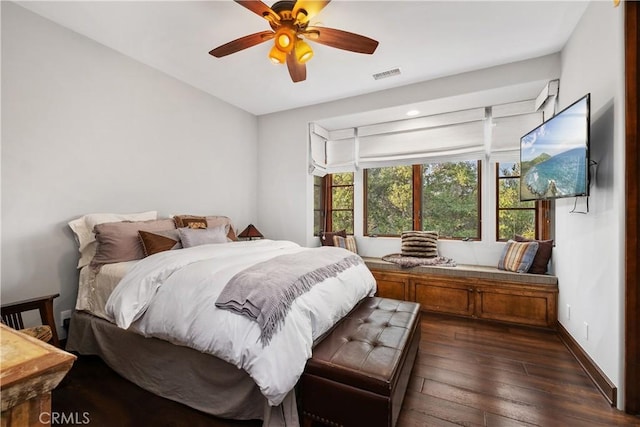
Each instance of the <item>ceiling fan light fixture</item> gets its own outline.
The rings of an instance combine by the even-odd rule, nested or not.
[[[368,54],[373,54],[378,45],[378,41],[365,36],[333,28],[311,26],[307,24],[332,0],[278,0],[270,7],[261,0],[236,0],[234,1],[267,21],[272,29],[247,35],[221,45],[210,51],[209,54],[217,58],[223,57],[273,39],[274,43],[268,55],[269,60],[276,64],[286,64],[292,81],[296,83],[306,80],[306,64],[314,55],[313,51],[303,38],[331,47],[357,53]]]
[[[277,45],[274,45],[271,50],[269,54],[269,59],[275,64],[282,64],[286,61],[286,57],[287,53],[278,48]]]
[[[299,63],[303,64],[310,60],[313,57],[314,53],[311,47],[303,39],[298,39],[295,44],[295,55],[296,59]]]
[[[275,46],[282,51],[288,53],[294,48],[295,32],[293,29],[286,27],[282,27],[276,32],[275,39]]]

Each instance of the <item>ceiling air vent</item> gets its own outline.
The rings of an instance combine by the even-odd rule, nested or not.
[[[396,76],[401,74],[401,72],[399,68],[396,68],[389,70],[374,74],[373,73],[373,77],[375,80],[379,80],[385,78]]]

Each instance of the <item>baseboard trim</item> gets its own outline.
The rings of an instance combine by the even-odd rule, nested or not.
[[[558,333],[561,340],[580,364],[602,394],[613,407],[617,407],[617,388],[608,378],[604,373],[562,325],[558,322]]]

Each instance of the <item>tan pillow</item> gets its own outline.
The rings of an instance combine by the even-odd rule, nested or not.
[[[333,246],[343,248],[358,254],[356,241],[354,236],[350,236],[344,237],[337,235],[333,235]]]
[[[139,221],[127,221],[98,224],[94,228],[97,244],[96,253],[90,265],[95,268],[105,264],[135,260],[144,258],[145,254],[138,234],[139,230],[155,232],[176,228],[172,219],[159,219],[161,220]]]
[[[539,242],[516,242],[512,240],[508,240],[504,248],[498,263],[498,269],[520,273],[527,273],[538,250]]]

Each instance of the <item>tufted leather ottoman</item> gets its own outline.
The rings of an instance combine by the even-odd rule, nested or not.
[[[420,304],[383,298],[372,297],[365,299],[348,315],[314,348],[312,357],[308,361],[300,383],[300,392],[304,426],[310,426],[314,421],[333,426],[394,426],[398,417],[417,352],[420,339]]]

